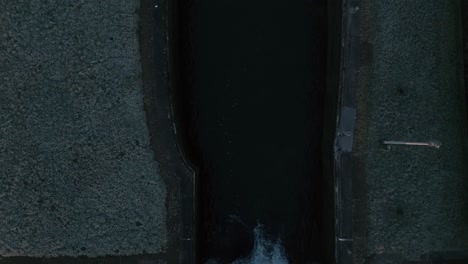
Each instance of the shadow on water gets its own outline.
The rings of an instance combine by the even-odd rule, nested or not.
[[[227,0],[176,0],[169,9],[171,14],[172,45],[171,59],[175,72],[172,77],[173,97],[181,146],[188,160],[196,169],[197,260],[202,264],[214,259],[222,264],[245,260],[258,244],[258,224],[262,226],[263,241],[272,241],[268,250],[275,251],[274,241],[280,241],[290,263],[310,263],[322,260],[322,187],[323,177],[320,152],[327,58],[327,1],[311,0],[281,1],[273,0],[237,1]]]

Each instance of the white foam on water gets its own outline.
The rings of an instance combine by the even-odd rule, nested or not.
[[[252,251],[248,257],[243,259],[238,259],[231,264],[288,264],[287,257],[284,248],[280,239],[273,241],[265,236],[262,229],[262,225],[259,224],[253,231],[255,240],[254,241],[254,247]],[[216,264],[216,261],[210,260],[205,264]]]

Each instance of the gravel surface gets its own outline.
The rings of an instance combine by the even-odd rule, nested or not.
[[[464,100],[460,5],[459,1],[420,0],[410,1],[378,1],[362,0],[360,8],[361,16],[361,57],[356,148],[361,163],[353,186],[364,194],[355,196],[355,251],[356,263],[363,263],[364,259],[373,255],[385,255],[417,261],[423,253],[468,250],[468,186],[466,121]],[[395,146],[391,149],[383,148],[380,143],[381,139],[418,141],[439,140],[443,144],[441,148]]]
[[[144,109],[138,38],[137,34],[139,1],[83,1],[12,1],[0,0],[0,187],[0,256],[88,256],[123,255],[164,252],[166,244],[166,187],[158,172],[158,166],[151,147]]]

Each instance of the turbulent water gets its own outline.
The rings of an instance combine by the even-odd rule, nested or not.
[[[255,240],[254,241],[254,247],[250,255],[246,258],[236,260],[231,264],[287,264],[288,262],[286,254],[280,238],[273,240],[267,237],[263,232],[262,225],[258,225],[253,231]],[[210,260],[205,264],[219,264],[219,262],[215,260]]]

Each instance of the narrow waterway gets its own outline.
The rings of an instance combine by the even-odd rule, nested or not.
[[[233,1],[229,0],[180,0],[176,6],[177,21],[174,34],[178,44],[174,57],[178,73],[175,96],[178,130],[183,138],[181,143],[188,160],[197,168],[197,192],[197,257],[201,264],[213,261],[217,263],[247,263],[255,247],[259,248],[258,239],[260,225],[262,239],[270,243],[267,249],[273,253],[275,249],[291,263],[311,263],[322,259],[321,203],[322,177],[320,148],[321,140],[327,55],[327,5],[325,1],[311,0],[280,1],[274,0]]]

